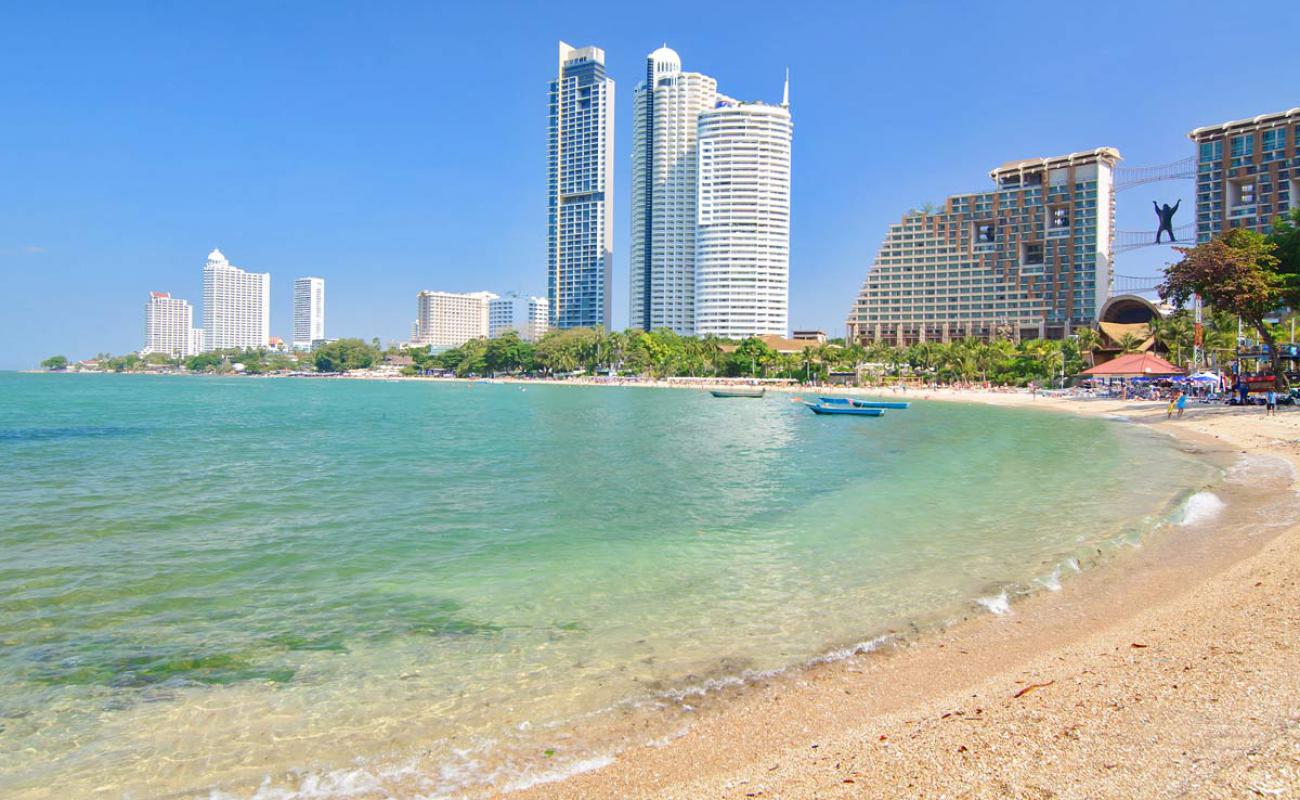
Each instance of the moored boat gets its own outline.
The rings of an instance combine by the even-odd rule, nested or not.
[[[884,410],[877,408],[863,408],[848,404],[833,403],[829,404],[817,403],[805,403],[815,414],[824,415],[846,415],[878,417],[884,415]]]
[[[765,387],[734,387],[736,388],[718,389],[714,389],[710,390],[713,397],[722,398],[762,398],[765,394]]]
[[[883,401],[853,400],[852,405],[862,408],[889,409],[906,409],[910,407],[910,403],[905,401]]]

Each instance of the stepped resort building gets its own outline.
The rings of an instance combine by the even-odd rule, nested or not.
[[[881,341],[898,345],[963,338],[1063,338],[1075,327],[1093,324],[1110,291],[1115,209],[1113,171],[1121,156],[1116,149],[1105,147],[1090,151],[1007,163],[989,172],[995,186],[987,191],[950,196],[939,210],[911,211],[890,228],[847,319],[847,337],[860,342]]]
[[[1196,208],[1197,242],[1205,242],[1230,228],[1245,228],[1266,233],[1271,231],[1274,220],[1300,205],[1300,107],[1286,111],[1194,129],[1188,135],[1197,145],[1197,181]]]
[[[417,318],[412,329],[412,345],[429,346],[433,353],[461,346],[472,339],[488,337],[489,332],[489,305],[498,296],[489,292],[453,293],[438,291],[420,291],[417,297]]]
[[[611,319],[610,291],[612,268],[614,156],[614,80],[606,75],[604,51],[597,47],[575,48],[560,42],[558,76],[550,84],[549,128],[548,255],[548,299],[551,326],[561,328],[603,325],[608,330]]]

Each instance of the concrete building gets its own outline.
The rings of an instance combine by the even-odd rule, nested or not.
[[[139,354],[162,353],[175,358],[186,357],[197,354],[192,337],[193,308],[186,300],[171,297],[169,293],[151,291],[145,310],[145,343]]]
[[[698,116],[698,181],[694,295],[694,334],[738,339],[765,333],[784,337],[788,331],[789,261],[792,121],[788,107],[788,79],[781,105],[720,100],[715,108]]]
[[[888,233],[866,277],[846,324],[849,341],[883,341],[898,345],[963,338],[1062,338],[1075,326],[1093,324],[1110,291],[1115,209],[1113,170],[1121,155],[1111,147],[1091,151],[1011,162],[989,172],[995,187],[986,191],[949,197],[941,208],[909,211]]]
[[[610,292],[612,276],[614,159],[614,80],[606,75],[604,51],[597,47],[575,48],[560,42],[558,76],[550,83],[548,207],[548,298],[551,327],[564,328],[602,325],[608,330],[611,319]]]
[[[1187,135],[1197,144],[1197,179],[1196,210],[1197,242],[1205,242],[1230,228],[1245,228],[1265,233],[1271,232],[1274,220],[1300,204],[1300,107],[1285,111],[1195,129]]]
[[[205,334],[205,350],[265,348],[269,340],[270,273],[251,273],[232,265],[218,248],[209,253],[203,274],[203,327]]]
[[[698,190],[698,132],[700,115],[713,108],[719,98],[716,79],[698,73],[682,71],[679,55],[665,45],[647,56],[645,81],[636,86],[633,104],[632,213],[630,277],[630,326],[644,331],[667,327],[682,335],[694,334],[695,296],[695,242]]]
[[[292,348],[296,350],[311,350],[314,342],[325,340],[325,283],[323,278],[315,277],[303,277],[295,280],[294,287]]]
[[[495,338],[511,330],[515,331],[522,340],[535,341],[548,331],[549,317],[548,299],[542,297],[523,295],[516,292],[507,292],[504,296],[498,297],[489,301],[489,323],[488,334],[490,338]]]
[[[489,292],[455,293],[435,291],[421,291],[417,297],[417,318],[413,326],[412,345],[429,346],[433,353],[461,346],[472,339],[488,337],[489,331],[489,303],[498,296]]]
[[[205,333],[203,328],[192,328],[190,332],[190,347],[191,353],[196,354],[206,351],[205,342]]]

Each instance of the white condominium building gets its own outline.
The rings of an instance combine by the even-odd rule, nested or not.
[[[145,308],[145,343],[140,354],[162,353],[172,357],[186,357],[197,354],[192,338],[192,307],[186,300],[171,297],[168,292],[151,292]]]
[[[270,273],[251,273],[231,265],[219,249],[213,249],[204,268],[203,289],[203,326],[205,334],[205,350],[263,348],[267,346],[269,338]]]
[[[789,262],[792,122],[788,107],[788,78],[783,101],[779,106],[755,102],[720,101],[716,108],[700,115],[698,136],[699,182],[695,272],[695,334],[736,339],[765,334],[786,335],[788,328]]]
[[[523,295],[516,292],[507,292],[504,296],[493,299],[489,302],[489,337],[496,338],[513,329],[525,341],[535,341],[548,331],[548,322],[549,312],[547,299],[543,297]]]
[[[645,81],[635,88],[632,169],[632,218],[630,284],[630,327],[648,330],[665,327],[685,336],[695,332],[695,263],[698,180],[697,134],[700,115],[714,107],[719,98],[716,80],[703,74],[682,71],[679,55],[665,45],[647,56]]]
[[[461,346],[472,339],[487,337],[489,333],[489,303],[498,296],[490,292],[454,293],[435,291],[421,291],[417,297],[417,318],[413,327],[413,337],[412,344],[429,346],[435,352]]]
[[[315,277],[303,277],[295,280],[294,287],[292,347],[297,350],[310,350],[314,342],[325,339],[325,283],[323,278]]]

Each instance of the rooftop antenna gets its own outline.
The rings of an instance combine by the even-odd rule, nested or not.
[[[785,77],[783,96],[781,107],[785,108],[789,108],[789,69],[787,66]]]

